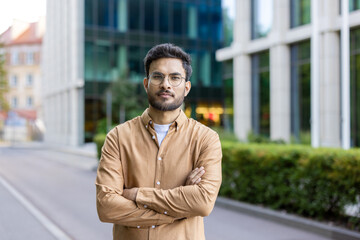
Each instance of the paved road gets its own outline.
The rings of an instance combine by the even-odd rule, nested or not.
[[[96,175],[93,169],[96,164],[96,159],[38,148],[34,149],[22,148],[0,147],[0,239],[8,240],[29,239],[88,239],[112,239],[111,232],[111,224],[101,223],[98,219],[95,206],[95,190],[94,183]],[[282,225],[217,207],[215,207],[211,215],[205,219],[205,225],[207,240],[322,240],[328,240],[319,236]]]

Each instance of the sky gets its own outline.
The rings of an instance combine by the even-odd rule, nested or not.
[[[46,16],[46,0],[0,0],[0,33],[4,32],[11,24],[12,26],[13,19],[17,19],[29,22],[34,22],[38,20],[42,16]]]

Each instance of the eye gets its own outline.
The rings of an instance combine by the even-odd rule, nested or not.
[[[171,80],[177,81],[182,79],[181,78],[180,75],[172,75],[170,76]]]
[[[163,78],[163,76],[159,74],[154,74],[153,76],[152,74],[152,79],[157,80],[162,80]]]

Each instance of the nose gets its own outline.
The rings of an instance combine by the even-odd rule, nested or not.
[[[166,89],[170,89],[171,87],[170,83],[169,82],[169,76],[165,76],[163,80],[160,85],[161,88]]]

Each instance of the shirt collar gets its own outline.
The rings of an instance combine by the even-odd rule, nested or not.
[[[148,113],[149,109],[147,108],[143,113],[141,116],[142,123],[143,123],[146,128],[148,128],[148,126],[152,126],[153,128],[153,121],[149,114]],[[175,120],[175,124],[176,130],[183,125],[188,118],[187,117],[184,112],[180,109],[180,112],[178,116]]]

